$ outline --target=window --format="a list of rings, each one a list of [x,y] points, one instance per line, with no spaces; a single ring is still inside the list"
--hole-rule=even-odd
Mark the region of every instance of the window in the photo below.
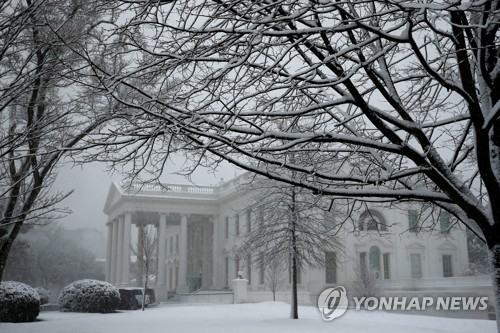
[[[247,264],[246,268],[247,270],[245,278],[248,279],[248,285],[251,285],[251,271],[252,273],[251,267],[252,265],[251,256],[248,256],[247,259]]]
[[[329,211],[325,211],[324,214],[324,225],[327,230],[329,230],[333,228],[335,223],[334,224],[334,219],[333,212]]]
[[[356,273],[361,275],[359,276],[364,276],[366,273],[368,269],[367,261],[366,256],[367,258],[367,253],[365,252],[360,252],[359,255],[359,272]]]
[[[380,249],[376,246],[372,246],[369,251],[369,268],[374,274],[376,279],[380,279]]]
[[[229,258],[227,257],[225,257],[225,268],[224,283],[227,288],[229,285]]]
[[[228,239],[229,237],[229,218],[227,217],[225,217],[225,225],[224,227],[225,239]]]
[[[259,284],[262,285],[263,285],[265,281],[264,277],[265,271],[264,256],[261,254],[259,258]]]
[[[237,214],[235,218],[236,219],[235,222],[235,235],[238,236],[240,235],[240,225],[239,214]]]
[[[409,210],[408,213],[408,219],[409,231],[415,233],[419,232],[418,231],[418,212],[415,210]]]
[[[361,214],[359,220],[358,224],[359,230],[378,231],[387,231],[387,225],[384,218],[383,218],[382,214],[374,210],[367,210]]]
[[[383,256],[383,262],[384,274],[383,278],[386,279],[390,279],[390,270],[389,257],[389,253],[384,253]]]
[[[359,255],[359,261],[360,267],[365,268],[366,266],[366,252],[361,252]]]
[[[452,256],[450,255],[442,255],[443,274],[443,277],[451,277],[453,276],[452,265]]]
[[[247,219],[246,218],[247,228],[247,233],[250,233],[251,231],[251,212],[252,211],[248,210],[246,215]]]
[[[179,236],[177,233],[176,238],[176,253],[179,253]]]
[[[235,277],[238,277],[239,274],[238,274],[240,270],[240,260],[238,256],[236,256],[235,259]]]
[[[178,264],[175,268],[175,282],[176,288],[179,287],[179,269]]]
[[[169,267],[169,290],[172,290],[173,288],[173,272],[172,267]]]
[[[421,255],[417,253],[411,253],[410,256],[411,276],[411,278],[416,279],[422,278],[422,276]]]
[[[439,215],[439,219],[440,229],[441,233],[446,234],[450,233],[449,232],[450,226],[450,217],[449,213],[445,211],[441,211]]]
[[[328,284],[333,284],[337,283],[337,262],[336,253],[334,252],[325,252],[325,283]]]
[[[371,218],[368,218],[366,222],[366,229],[370,231],[371,230],[378,230],[377,221],[375,219]]]
[[[264,219],[263,212],[261,211],[259,211],[257,219],[258,219],[258,224],[259,228],[262,228],[264,224]]]
[[[173,245],[174,241],[173,243],[173,237],[170,237],[170,252],[172,255],[173,251]]]

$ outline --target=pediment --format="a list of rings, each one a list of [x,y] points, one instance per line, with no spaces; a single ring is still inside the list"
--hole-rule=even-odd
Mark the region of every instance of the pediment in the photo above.
[[[425,246],[421,244],[417,243],[413,243],[406,246],[407,251],[408,250],[410,250],[423,251],[425,248]]]
[[[437,247],[438,250],[443,251],[453,251],[457,250],[457,246],[450,242],[445,242],[447,243],[442,244]]]
[[[120,201],[123,195],[123,193],[121,187],[117,182],[113,181],[111,184],[103,210],[104,213],[108,215],[112,209],[116,204],[116,203]]]

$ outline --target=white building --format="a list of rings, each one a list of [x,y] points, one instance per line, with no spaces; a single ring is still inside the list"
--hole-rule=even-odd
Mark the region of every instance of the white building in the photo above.
[[[247,194],[238,190],[250,175],[246,174],[215,187],[165,184],[161,186],[134,184],[126,186],[115,183],[111,185],[104,210],[108,217],[108,233],[106,279],[117,286],[126,287],[138,282],[130,273],[131,244],[137,243],[137,226],[141,224],[153,224],[158,230],[158,269],[155,288],[157,300],[164,301],[172,294],[188,296],[190,292],[197,290],[196,295],[206,294],[222,295],[231,291],[231,282],[240,270],[249,281],[248,301],[271,300],[271,294],[264,280],[264,274],[259,267],[244,267],[244,261],[234,257],[234,251],[241,243],[252,219],[252,213]],[[416,292],[436,293],[460,291],[476,292],[481,288],[489,292],[491,284],[489,277],[473,278],[463,276],[468,263],[466,232],[457,225],[450,228],[450,220],[447,214],[439,215],[433,231],[421,230],[414,226],[418,207],[409,205],[404,209],[386,208],[368,205],[368,210],[353,213],[357,225],[351,224],[351,230],[345,227],[342,235],[344,251],[340,253],[325,253],[325,269],[300,272],[299,301],[305,303],[314,302],[317,295],[328,286],[342,285],[349,287],[356,278],[355,263],[365,261],[376,275],[385,293],[402,293],[406,295]],[[287,281],[278,294],[279,299],[288,300],[290,285]]]

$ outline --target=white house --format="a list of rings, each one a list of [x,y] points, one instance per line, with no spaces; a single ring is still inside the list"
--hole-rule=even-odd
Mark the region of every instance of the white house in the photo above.
[[[106,280],[120,287],[131,286],[138,281],[130,273],[131,244],[137,243],[138,226],[142,224],[155,225],[158,233],[158,268],[155,289],[157,299],[165,302],[170,295],[184,295],[186,300],[191,295],[222,295],[231,293],[231,282],[240,270],[248,281],[248,301],[270,300],[271,296],[260,267],[249,267],[244,260],[235,257],[234,252],[241,243],[252,222],[254,213],[249,206],[249,195],[240,190],[240,185],[250,178],[250,174],[245,174],[214,187],[170,184],[154,185],[113,183],[109,191],[104,210],[108,217],[108,228]],[[346,224],[341,235],[344,250],[338,253],[332,252],[325,253],[325,268],[320,270],[305,270],[300,272],[299,285],[299,301],[303,303],[314,302],[318,294],[327,287],[341,285],[349,287],[356,278],[355,269],[358,262],[365,262],[377,277],[384,292],[408,295],[413,293],[472,292],[490,293],[491,287],[489,277],[463,277],[468,264],[467,241],[465,231],[457,224],[452,224],[448,214],[442,213],[437,216],[432,230],[416,224],[419,207],[414,204],[396,208],[367,204],[367,208],[351,216],[356,223]],[[277,298],[284,300],[288,299],[290,285],[287,279]],[[335,216],[327,216],[325,223],[338,223]]]

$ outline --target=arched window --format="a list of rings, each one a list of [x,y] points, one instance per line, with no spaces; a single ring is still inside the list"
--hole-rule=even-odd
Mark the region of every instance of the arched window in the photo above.
[[[365,223],[366,225],[367,230],[378,230],[378,224],[375,218],[368,218]]]
[[[384,218],[383,218],[382,214],[374,210],[367,210],[361,214],[359,220],[358,224],[359,230],[378,231],[387,231],[387,225]]]
[[[374,273],[376,278],[380,278],[380,272],[381,268],[380,257],[381,252],[378,246],[372,246],[369,251],[369,269]]]

